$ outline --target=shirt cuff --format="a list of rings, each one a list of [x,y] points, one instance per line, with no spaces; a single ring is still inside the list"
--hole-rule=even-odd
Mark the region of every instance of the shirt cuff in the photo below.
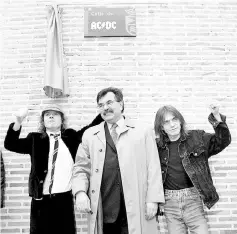
[[[216,119],[212,113],[211,113],[208,118],[209,122],[211,123],[214,128],[215,128],[220,124],[218,123],[222,123],[220,121],[216,120]],[[225,116],[221,114],[220,115],[222,122],[226,123],[224,122],[226,122],[226,116]]]

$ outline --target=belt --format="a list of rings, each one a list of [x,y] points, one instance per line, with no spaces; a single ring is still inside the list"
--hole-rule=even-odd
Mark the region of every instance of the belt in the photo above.
[[[72,196],[72,194],[71,190],[69,191],[60,193],[46,194],[43,195],[43,199],[47,199],[60,198]]]
[[[182,197],[195,196],[199,196],[199,194],[195,187],[189,187],[191,188],[187,188],[178,190],[171,190],[165,189],[165,197]]]

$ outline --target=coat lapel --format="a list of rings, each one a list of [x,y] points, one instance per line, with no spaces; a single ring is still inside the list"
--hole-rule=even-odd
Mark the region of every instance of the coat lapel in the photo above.
[[[124,134],[126,132],[132,128],[136,128],[135,127],[134,123],[130,120],[126,118],[125,119],[125,123],[122,129],[121,130],[120,134],[119,135],[120,138],[120,135]]]
[[[97,128],[95,128],[94,135],[97,135],[98,139],[102,142],[105,147],[106,145],[106,141],[112,149],[116,151],[116,148],[113,141],[108,129],[106,122],[103,122],[98,125],[97,124]],[[125,118],[125,123],[118,137],[118,141],[119,139],[119,137],[132,128],[136,127],[135,126],[133,122],[134,121],[128,120],[130,119]],[[106,138],[105,128],[107,128],[108,132],[108,137]]]
[[[101,142],[102,142],[105,147],[106,145],[105,131],[104,126],[105,122],[103,122],[99,124],[95,130],[94,135],[96,135]]]

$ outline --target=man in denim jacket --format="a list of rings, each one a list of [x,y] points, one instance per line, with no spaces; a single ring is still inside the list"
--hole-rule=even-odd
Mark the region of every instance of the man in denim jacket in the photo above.
[[[226,117],[219,113],[219,107],[214,105],[210,105],[211,113],[208,118],[216,133],[211,134],[201,130],[187,130],[185,121],[181,113],[173,106],[168,105],[162,107],[157,111],[154,125],[157,138],[157,143],[161,165],[165,196],[165,204],[163,208],[168,227],[169,234],[182,234],[187,233],[188,229],[191,233],[204,234],[208,234],[208,228],[203,207],[203,202],[209,209],[220,199],[213,184],[208,161],[209,157],[217,154],[227,147],[231,141],[231,136],[226,121]]]

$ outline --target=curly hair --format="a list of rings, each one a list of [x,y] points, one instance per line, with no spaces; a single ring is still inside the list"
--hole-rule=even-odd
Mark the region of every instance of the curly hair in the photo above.
[[[38,131],[41,133],[46,133],[46,130],[44,122],[44,115],[46,112],[47,111],[43,111],[40,117],[39,126]],[[61,129],[61,133],[62,132],[66,130],[66,119],[63,113],[59,112],[57,113],[60,113],[62,121]]]

